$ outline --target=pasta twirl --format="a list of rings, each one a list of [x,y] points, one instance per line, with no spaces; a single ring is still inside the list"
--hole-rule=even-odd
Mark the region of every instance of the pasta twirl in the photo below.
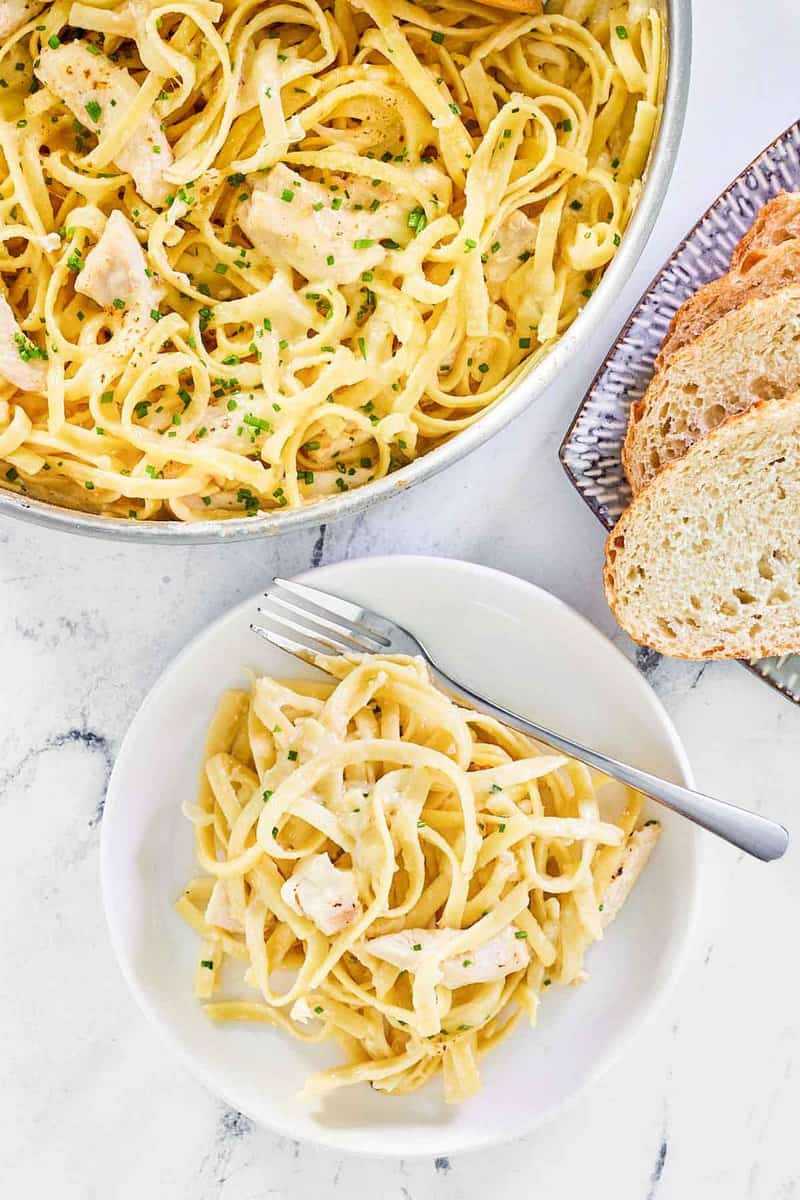
[[[194,826],[201,875],[189,882],[176,907],[202,938],[194,989],[215,1021],[261,1021],[307,1041],[336,1038],[346,1062],[307,1080],[307,1096],[363,1081],[389,1094],[410,1093],[441,1072],[446,1100],[459,1102],[479,1090],[479,1059],[524,1016],[535,1024],[541,992],[552,984],[582,981],[584,952],[619,910],[659,836],[655,821],[636,829],[642,801],[631,791],[613,814],[601,812],[601,777],[477,712],[460,707],[435,688],[422,661],[394,658],[325,659],[333,684],[254,679],[251,693],[225,693],[211,727],[198,802],[184,807]],[[244,972],[232,985],[227,961]]]
[[[0,484],[66,505],[130,519],[223,519],[304,504],[383,477],[467,427],[549,349],[591,296],[635,208],[658,114],[663,35],[657,10],[642,4],[550,0],[542,11],[517,16],[470,0],[412,3],[408,0],[138,0],[37,4],[0,0],[0,441]]]

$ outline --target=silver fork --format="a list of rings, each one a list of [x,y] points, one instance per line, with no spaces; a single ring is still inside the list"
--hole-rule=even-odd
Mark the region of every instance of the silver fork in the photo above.
[[[425,645],[408,630],[385,617],[356,604],[303,583],[276,577],[258,610],[265,623],[251,625],[252,630],[272,644],[317,667],[316,656],[352,653],[376,653],[421,656],[427,661],[437,685],[507,725],[573,757],[638,790],[751,855],[765,862],[782,857],[788,845],[788,832],[782,825],[762,816],[670,782],[619,761],[546,728],[491,701],[443,671]]]

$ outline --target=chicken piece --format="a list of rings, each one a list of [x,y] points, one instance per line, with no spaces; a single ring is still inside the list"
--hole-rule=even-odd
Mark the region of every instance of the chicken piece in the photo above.
[[[42,351],[38,350],[22,331],[7,300],[0,294],[0,376],[22,391],[42,393],[45,387],[47,369],[42,356]]]
[[[620,865],[611,880],[602,898],[601,926],[605,928],[615,919],[647,862],[661,832],[661,826],[656,822],[648,824],[633,834],[623,853]]]
[[[392,192],[382,201],[378,192],[362,185],[339,184],[336,190],[305,178],[279,163],[265,176],[257,176],[250,200],[239,208],[239,224],[258,251],[275,263],[291,266],[309,281],[328,280],[340,284],[353,283],[365,271],[372,270],[385,258],[386,250],[380,243],[381,239],[407,242],[410,232],[407,222],[409,209]],[[378,203],[373,213],[370,207],[376,199]]]
[[[53,253],[59,250],[61,245],[61,238],[58,232],[52,232],[44,235],[33,235],[31,240],[46,252]]]
[[[433,199],[439,206],[439,211],[437,215],[441,215],[449,210],[452,200],[453,187],[451,178],[443,171],[433,163],[421,162],[407,168],[415,177],[423,187],[430,190]]]
[[[205,912],[205,918],[208,923],[231,933],[243,933],[243,924],[232,914],[228,893],[224,881],[219,878],[213,888]]]
[[[491,245],[498,247],[494,252],[490,252],[485,273],[489,292],[492,299],[497,299],[505,282],[520,264],[520,256],[524,254],[533,254],[538,226],[519,210],[515,210],[504,219],[494,232]]]
[[[101,307],[111,307],[116,300],[124,301],[127,306],[143,307],[148,311],[158,306],[162,293],[148,275],[145,256],[131,223],[120,210],[114,210],[109,217],[102,234],[94,247],[89,251],[82,269],[75,279],[75,290],[95,301]]]
[[[362,911],[358,895],[355,877],[353,871],[336,868],[327,854],[317,854],[303,861],[281,888],[281,898],[295,912],[313,922],[321,932],[329,936],[340,933],[359,918]]]
[[[75,41],[42,50],[35,72],[39,80],[65,103],[79,121],[99,136],[123,118],[138,96],[139,88],[126,69],[115,65],[104,55],[91,53],[81,41]],[[172,151],[155,113],[151,110],[131,133],[126,143],[116,156],[116,167],[130,174],[139,193],[148,204],[159,205],[165,200],[167,187],[164,176],[173,160]]]
[[[526,967],[530,960],[530,952],[525,939],[513,925],[509,926],[476,948],[459,955],[443,959],[440,964],[442,983],[452,989],[472,984],[497,980]],[[414,972],[428,953],[439,952],[463,931],[448,929],[413,929],[378,937],[364,943],[364,948],[375,957],[402,969]]]
[[[34,0],[0,0],[0,40],[8,38],[43,8],[45,4]]]

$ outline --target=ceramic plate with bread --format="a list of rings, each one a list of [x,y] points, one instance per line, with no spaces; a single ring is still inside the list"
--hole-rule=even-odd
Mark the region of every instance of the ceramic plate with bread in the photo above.
[[[754,658],[787,653],[800,649],[800,193],[781,192],[760,211],[753,225],[734,250],[729,272],[700,289],[675,313],[655,364],[655,373],[644,395],[632,404],[621,459],[634,499],[608,538],[605,569],[606,596],[619,622],[634,639],[664,654],[686,658]]]
[[[562,441],[559,459],[582,499],[614,537],[609,539],[605,576],[609,602],[623,627],[644,646],[671,656],[696,659],[740,657],[741,664],[800,705],[800,629],[796,438],[800,420],[794,394],[799,391],[797,293],[800,283],[800,119],[768,145],[708,207],[655,276],[607,354]]]

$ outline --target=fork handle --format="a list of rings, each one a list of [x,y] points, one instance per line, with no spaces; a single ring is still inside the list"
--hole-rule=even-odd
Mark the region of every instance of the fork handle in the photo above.
[[[437,683],[448,691],[455,692],[496,719],[561,751],[636,789],[756,858],[766,862],[780,858],[787,849],[789,838],[787,830],[780,824],[768,818],[668,781],[607,756],[546,728],[486,699],[432,664]]]

